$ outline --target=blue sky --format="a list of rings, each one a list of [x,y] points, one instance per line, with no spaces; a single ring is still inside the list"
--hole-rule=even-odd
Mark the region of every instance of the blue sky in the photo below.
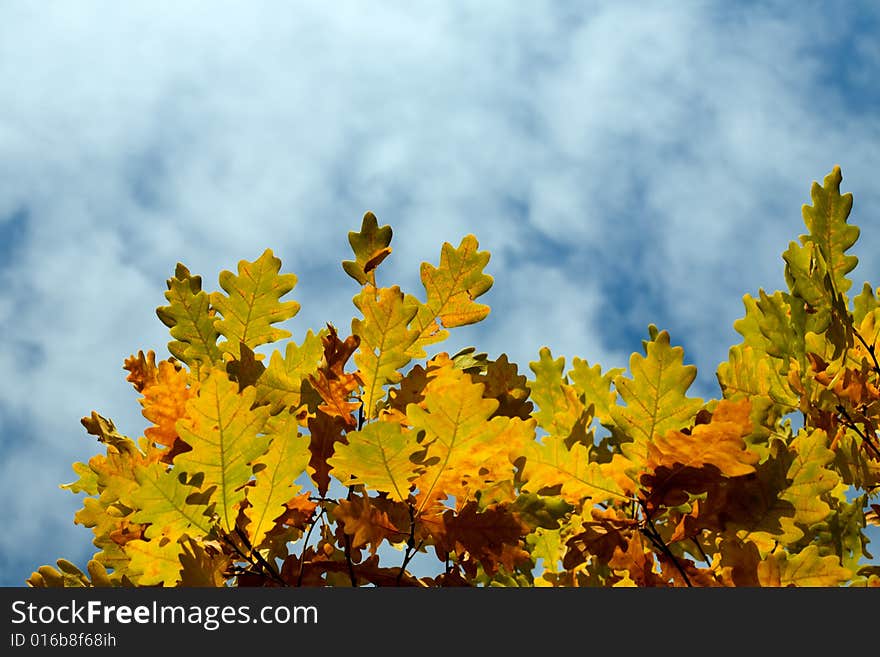
[[[121,362],[140,348],[166,356],[167,331],[154,315],[178,260],[216,290],[218,273],[271,248],[300,280],[292,296],[303,308],[287,326],[297,339],[328,321],[348,329],[356,290],[338,263],[350,257],[346,237],[368,209],[394,228],[393,254],[382,266],[383,281],[417,292],[419,262],[437,262],[441,243],[473,233],[492,255],[488,270],[497,282],[484,298],[494,310],[483,324],[454,332],[445,349],[475,344],[494,357],[505,351],[525,372],[541,346],[608,367],[624,366],[652,322],[667,330],[699,369],[695,395],[717,397],[714,370],[739,337],[731,326],[743,313],[742,294],[784,288],[781,252],[804,230],[800,210],[812,184],[838,165],[855,200],[851,221],[862,228],[854,286],[880,283],[880,195],[876,183],[880,135],[880,5],[874,2],[641,2],[388,2],[282,3],[28,2],[9,0],[0,5],[0,329],[0,494],[0,585],[20,585],[34,567],[62,556],[81,562],[94,552],[90,531],[71,523],[80,499],[57,486],[74,478],[70,464],[97,451],[78,420],[95,409],[133,437],[146,427]]]

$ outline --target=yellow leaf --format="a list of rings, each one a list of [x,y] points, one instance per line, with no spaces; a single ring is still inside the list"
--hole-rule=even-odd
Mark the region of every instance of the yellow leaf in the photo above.
[[[427,263],[421,263],[421,278],[427,294],[427,301],[420,305],[411,326],[418,334],[418,338],[408,351],[413,358],[422,358],[426,356],[424,346],[444,340],[448,335],[447,329],[474,323],[483,320],[491,311],[487,305],[476,303],[475,299],[489,290],[493,284],[493,278],[482,271],[491,257],[487,251],[478,252],[478,240],[472,235],[466,235],[457,249],[447,242],[442,245],[439,268]]]
[[[298,434],[296,417],[286,413],[284,421],[278,428],[276,433],[270,435],[271,442],[266,453],[254,462],[255,484],[247,490],[248,505],[244,512],[250,522],[248,528],[252,545],[259,549],[267,534],[275,525],[274,521],[288,510],[285,504],[295,496],[301,487],[294,482],[305,470],[311,455],[309,448],[309,438]]]
[[[203,490],[215,486],[216,490],[212,497],[222,528],[227,531],[233,530],[239,505],[245,497],[244,485],[251,478],[253,461],[265,453],[269,438],[260,434],[268,415],[268,408],[264,406],[252,408],[256,392],[251,385],[238,394],[238,385],[229,380],[223,369],[214,368],[200,384],[198,395],[187,402],[187,415],[176,424],[179,435],[192,449],[174,457],[175,467],[193,476],[199,473],[204,473]]]
[[[301,305],[295,301],[280,302],[280,298],[292,290],[296,286],[297,278],[294,274],[279,274],[281,260],[274,256],[271,249],[266,249],[258,259],[252,262],[241,260],[238,265],[238,275],[226,270],[220,272],[219,283],[226,293],[212,292],[210,299],[212,305],[223,318],[214,320],[216,331],[227,339],[218,345],[221,351],[230,354],[236,359],[240,358],[239,350],[241,341],[253,350],[259,345],[279,340],[291,336],[290,332],[271,325],[291,318],[296,315]]]
[[[757,567],[758,579],[762,587],[785,587],[789,586],[806,587],[837,587],[847,581],[852,575],[850,571],[840,565],[839,558],[835,555],[819,556],[819,548],[815,545],[810,545],[797,554],[791,555],[780,549],[768,555],[765,561],[760,562]]]

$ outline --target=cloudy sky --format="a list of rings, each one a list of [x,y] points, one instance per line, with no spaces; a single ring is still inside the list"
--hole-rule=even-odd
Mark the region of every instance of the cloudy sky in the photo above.
[[[71,522],[81,499],[57,487],[75,478],[69,465],[97,452],[78,420],[95,409],[133,437],[146,427],[121,362],[141,348],[166,357],[167,331],[154,314],[177,261],[203,276],[206,289],[217,289],[217,274],[270,248],[300,280],[292,295],[303,308],[287,326],[296,338],[328,321],[348,330],[356,286],[338,264],[350,256],[346,237],[368,209],[394,228],[393,253],[380,269],[380,281],[419,293],[418,264],[438,261],[440,245],[472,233],[492,256],[488,269],[496,284],[483,298],[494,310],[484,324],[455,331],[448,350],[475,343],[494,358],[504,351],[526,371],[541,346],[608,367],[624,366],[652,323],[668,330],[700,372],[695,393],[716,397],[715,368],[738,338],[731,325],[743,313],[742,294],[784,287],[781,253],[804,229],[800,211],[812,183],[840,164],[844,190],[855,194],[852,222],[862,227],[855,281],[880,284],[880,196],[876,183],[880,137],[880,6],[875,2],[387,2],[281,3],[32,2],[7,0],[0,5],[0,238],[0,495],[0,585],[20,585],[35,567],[63,556],[82,563],[94,552],[90,531]]]

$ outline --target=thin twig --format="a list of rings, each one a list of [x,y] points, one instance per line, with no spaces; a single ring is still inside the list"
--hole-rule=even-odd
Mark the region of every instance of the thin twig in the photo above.
[[[324,515],[325,511],[324,507],[321,507],[321,511],[311,524],[304,540],[304,545],[300,560],[300,566],[297,581],[297,587],[301,587],[304,572],[305,556],[312,531],[320,518]]]
[[[648,511],[645,502],[639,499],[639,503],[642,508],[647,526],[640,528],[641,533],[647,537],[660,551],[670,559],[683,578],[688,587],[693,587],[686,573],[672,552],[662,539]]]
[[[416,547],[414,534],[415,528],[415,522],[414,509],[411,503],[408,506],[410,526],[409,532],[409,536],[407,540],[405,556],[397,576],[397,585],[399,586],[402,577],[406,567],[413,556],[421,548],[422,540]]]
[[[857,433],[862,439],[864,443],[868,445],[878,458],[880,458],[880,450],[866,434],[860,430],[843,405],[838,404],[835,409],[843,415],[846,421],[843,424]]]

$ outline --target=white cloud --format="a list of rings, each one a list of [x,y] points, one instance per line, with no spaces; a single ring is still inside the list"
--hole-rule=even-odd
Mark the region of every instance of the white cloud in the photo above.
[[[349,256],[346,237],[368,209],[394,228],[394,253],[382,267],[383,280],[418,294],[418,264],[439,258],[440,244],[473,233],[492,254],[492,314],[483,327],[454,332],[448,348],[478,343],[481,350],[514,354],[524,373],[541,345],[611,367],[624,364],[652,321],[687,343],[689,359],[698,358],[705,386],[735,336],[730,325],[742,313],[741,294],[782,285],[780,252],[804,229],[799,216],[811,183],[840,163],[863,230],[857,279],[876,279],[878,240],[868,226],[880,201],[871,178],[880,120],[866,112],[849,115],[846,102],[825,80],[835,74],[824,50],[835,38],[818,32],[824,18],[772,3],[726,10],[708,5],[597,4],[588,10],[549,3],[471,5],[394,3],[314,5],[189,3],[157,9],[154,3],[51,4],[51,9],[10,1],[0,11],[0,84],[7,91],[0,112],[0,226],[19,209],[29,213],[25,237],[1,272],[0,325],[7,339],[0,349],[2,372],[16,372],[0,381],[0,405],[29,428],[24,447],[11,435],[2,492],[8,501],[0,519],[16,526],[16,544],[2,544],[6,556],[59,535],[59,552],[86,539],[37,487],[59,481],[40,459],[69,472],[69,461],[92,453],[77,419],[95,408],[134,434],[144,428],[134,394],[124,380],[121,359],[140,348],[163,351],[168,335],[153,313],[178,260],[215,290],[218,272],[271,248],[301,280],[292,295],[304,308],[288,325],[297,337],[329,320],[348,331],[355,289],[337,264]],[[852,71],[847,84],[870,84],[864,68]],[[862,39],[859,51],[876,61],[876,49]],[[9,565],[3,577],[14,582],[26,576]]]

